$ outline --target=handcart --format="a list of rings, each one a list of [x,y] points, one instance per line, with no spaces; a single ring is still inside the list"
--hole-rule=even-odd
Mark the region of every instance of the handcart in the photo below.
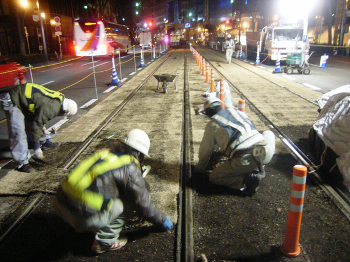
[[[308,60],[311,56],[313,53],[313,51],[310,55],[306,55],[305,60],[306,61],[302,62],[302,53],[300,52],[291,52],[287,54],[286,66],[284,68],[283,66],[283,71],[288,74],[292,74],[295,68],[296,70],[297,68],[298,73],[307,75],[310,74],[310,69],[309,65]]]
[[[159,85],[160,81],[162,84],[164,94],[165,93],[167,93],[167,89],[169,84],[169,82],[173,82],[175,87],[175,90],[177,90],[177,75],[162,74],[160,75],[154,75],[154,76],[158,81],[157,91],[159,89]]]

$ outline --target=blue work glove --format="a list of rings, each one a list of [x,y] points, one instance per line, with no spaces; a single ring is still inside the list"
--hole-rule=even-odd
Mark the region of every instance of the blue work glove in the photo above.
[[[172,230],[173,228],[173,223],[171,222],[171,218],[168,216],[166,216],[166,221],[163,223],[162,228],[165,230]]]

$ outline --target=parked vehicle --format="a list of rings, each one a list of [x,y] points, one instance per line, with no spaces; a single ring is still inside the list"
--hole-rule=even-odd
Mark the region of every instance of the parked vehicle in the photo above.
[[[131,45],[129,34],[129,30],[127,26],[103,21],[95,18],[89,19],[81,19],[74,22],[74,44],[75,48],[76,56],[100,56],[109,55],[113,53],[118,54],[119,52],[127,54],[128,49]]]
[[[264,60],[267,56],[267,63],[271,62],[275,62],[279,55],[280,60],[287,60],[287,54],[291,52],[302,52],[303,44],[302,38],[303,36],[303,28],[287,26],[275,27],[269,27],[265,26],[260,32],[246,32],[247,44],[247,54],[248,58],[255,59],[257,51],[257,45],[259,42],[259,50],[261,57],[260,59]],[[306,45],[306,55],[309,51],[309,43],[307,40]]]
[[[144,47],[151,47],[152,45],[152,33],[150,32],[140,32],[139,37],[140,45],[142,45]]]
[[[11,62],[7,57],[1,56],[0,57],[0,92],[8,91],[12,87],[21,83],[25,83],[28,81],[29,77],[28,70],[23,66],[16,62]]]

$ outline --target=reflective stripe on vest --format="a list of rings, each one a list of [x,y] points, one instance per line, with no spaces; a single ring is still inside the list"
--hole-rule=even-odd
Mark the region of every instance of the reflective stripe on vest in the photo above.
[[[107,208],[109,211],[113,202],[111,199],[105,199],[103,195],[99,194],[88,189],[97,177],[104,174],[109,171],[128,165],[135,162],[140,170],[142,170],[138,161],[134,156],[126,155],[118,156],[106,150],[102,150],[97,152],[88,158],[84,160],[73,170],[70,173],[67,180],[62,183],[62,189],[67,195],[83,204],[84,204],[93,209],[99,211]]]
[[[24,94],[27,99],[29,105],[28,106],[29,111],[34,114],[35,112],[35,104],[33,104],[31,99],[33,94],[38,93],[40,93],[45,96],[51,98],[57,99],[62,103],[65,97],[62,93],[48,89],[43,86],[31,83],[27,83],[25,87],[25,90]]]

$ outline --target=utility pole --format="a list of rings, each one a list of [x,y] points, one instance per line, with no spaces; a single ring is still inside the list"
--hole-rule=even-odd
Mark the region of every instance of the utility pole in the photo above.
[[[43,18],[41,14],[41,7],[39,2],[38,6],[39,16],[41,28],[42,37],[42,41],[44,53],[46,61],[49,61],[47,49],[46,42],[44,26],[43,22]]]
[[[344,36],[344,31],[346,16],[346,2],[347,2],[346,0],[342,0],[341,7],[341,16],[340,31],[339,46],[343,46]]]

